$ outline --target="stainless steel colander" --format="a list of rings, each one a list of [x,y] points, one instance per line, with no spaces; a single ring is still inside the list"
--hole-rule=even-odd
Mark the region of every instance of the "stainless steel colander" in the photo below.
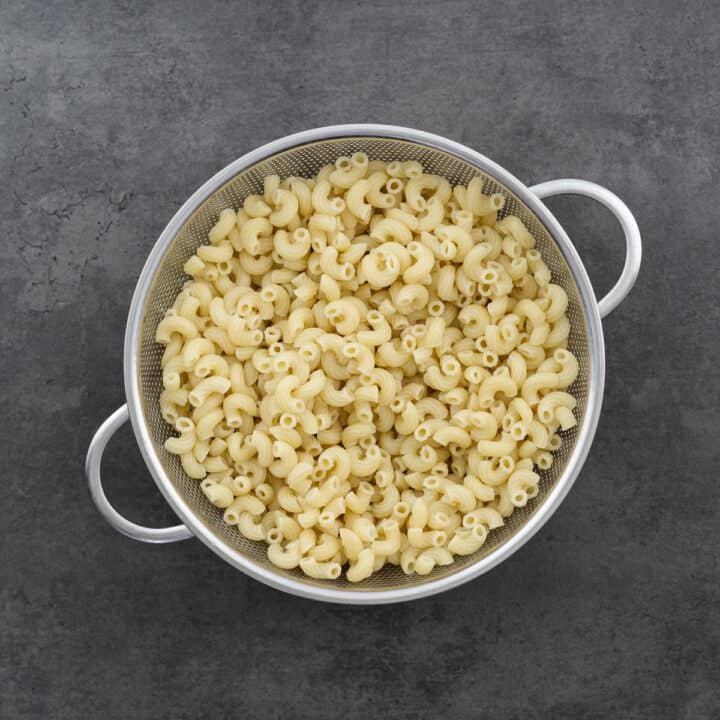
[[[601,320],[623,300],[633,285],[640,267],[641,244],[638,226],[624,202],[605,188],[583,180],[555,180],[529,188],[497,164],[477,152],[442,137],[407,128],[378,125],[341,125],[297,133],[268,144],[234,161],[197,190],[167,225],[151,252],[137,284],[129,312],[124,349],[124,368],[127,402],[100,426],[89,447],[85,470],[93,498],[103,516],[117,530],[139,541],[161,543],[197,537],[236,568],[267,584],[287,592],[324,601],[365,604],[395,602],[422,597],[454,587],[489,570],[521,547],[550,517],[570,489],[589,451],[600,413],[604,383],[604,348]],[[446,177],[452,184],[466,184],[475,176],[483,177],[485,193],[501,192],[507,197],[503,213],[519,215],[535,238],[555,282],[564,287],[569,299],[567,311],[571,326],[569,348],[579,359],[579,375],[571,389],[577,400],[578,425],[567,433],[550,469],[541,473],[540,495],[510,516],[503,527],[492,531],[481,550],[470,556],[457,558],[453,564],[437,568],[427,577],[407,576],[397,567],[387,566],[361,583],[314,581],[298,571],[279,570],[268,561],[265,544],[249,541],[222,520],[222,512],[208,502],[197,483],[184,474],[177,456],[169,454],[162,445],[172,431],[160,414],[158,398],[162,388],[160,360],[164,348],[154,342],[155,328],[187,279],[182,265],[203,241],[222,208],[240,206],[247,195],[261,192],[264,177],[270,174],[313,177],[323,165],[361,150],[374,160],[419,160],[427,171]],[[620,220],[627,245],[626,260],[620,279],[606,297],[598,303],[582,263],[568,236],[540,198],[560,194],[581,194],[603,203]],[[111,436],[129,418],[149,470],[163,495],[184,524],[164,529],[150,529],[128,521],[111,506],[102,489],[100,471],[102,453]]]

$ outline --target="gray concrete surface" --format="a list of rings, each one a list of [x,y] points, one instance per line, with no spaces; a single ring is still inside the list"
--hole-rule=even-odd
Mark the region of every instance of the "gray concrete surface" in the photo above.
[[[2,499],[0,503],[0,718],[487,718],[718,718],[718,441],[719,213],[718,192],[720,13],[715,3],[426,2],[306,3],[179,2],[48,3],[7,0],[0,4],[0,322]],[[410,604],[372,608],[328,606],[285,596],[234,571],[195,541],[160,547],[137,544],[110,531],[90,503],[81,470],[93,429],[123,401],[121,352],[126,312],[138,273],[160,230],[186,197],[217,169],[259,144],[302,128],[349,121],[377,121],[413,126],[449,136],[489,155],[529,183],[566,175],[594,179],[617,191],[636,213],[645,241],[645,262],[635,292],[606,322],[607,376],[604,411],[587,465],[565,503],[533,542],[488,575],[449,593]],[[577,198],[550,203],[578,245],[599,294],[609,288],[623,263],[620,234],[609,214]],[[128,429],[112,445],[104,465],[109,495],[119,508],[138,521],[159,525],[173,520],[144,468]]]

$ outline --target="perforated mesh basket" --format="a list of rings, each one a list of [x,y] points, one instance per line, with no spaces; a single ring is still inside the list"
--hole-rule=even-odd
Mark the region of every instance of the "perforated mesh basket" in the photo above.
[[[604,361],[600,315],[587,275],[565,233],[544,205],[518,180],[483,156],[453,142],[413,130],[367,125],[326,128],[291,136],[254,151],[223,170],[192,196],[169,224],[151,254],[141,276],[130,311],[125,346],[125,377],[130,417],[145,459],[161,491],[191,531],[220,555],[250,575],[286,591],[319,599],[343,602],[388,602],[426,595],[457,584],[492,567],[524,543],[546,520],[570,487],[586,455],[597,423],[604,377]],[[483,177],[485,193],[501,192],[507,199],[502,213],[519,215],[533,235],[555,282],[564,288],[569,299],[567,313],[571,328],[568,347],[579,360],[579,375],[571,390],[577,400],[577,426],[563,435],[562,447],[555,453],[553,467],[541,473],[540,494],[508,518],[504,527],[491,531],[487,541],[475,555],[456,558],[453,564],[437,568],[428,576],[405,575],[399,568],[389,565],[357,585],[343,579],[325,582],[309,579],[300,570],[284,571],[268,562],[265,543],[249,541],[222,520],[222,511],[209,504],[196,481],[186,476],[177,457],[167,452],[162,444],[172,431],[161,415],[158,402],[162,386],[160,360],[164,349],[154,341],[155,329],[188,277],[182,271],[185,262],[205,240],[223,207],[239,207],[247,195],[262,192],[263,179],[270,174],[313,177],[324,164],[362,150],[370,159],[420,161],[426,171],[447,177],[451,184],[466,184],[475,176]],[[117,528],[130,535],[139,536],[125,528]],[[157,536],[156,541],[179,538]]]

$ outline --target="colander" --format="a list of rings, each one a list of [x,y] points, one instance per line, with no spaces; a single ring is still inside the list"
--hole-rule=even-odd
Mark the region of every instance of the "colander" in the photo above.
[[[142,542],[163,543],[197,537],[231,565],[272,587],[301,596],[330,602],[368,604],[404,601],[444,591],[476,577],[503,561],[528,541],[551,516],[571,488],[587,456],[599,420],[604,384],[604,346],[601,320],[625,298],[637,278],[641,257],[641,241],[637,224],[624,202],[608,190],[585,180],[563,179],[528,187],[487,157],[449,139],[408,128],[370,124],[353,124],[315,129],[287,136],[256,149],[227,166],[197,190],[170,221],[153,248],[139,278],[129,311],[124,348],[124,374],[127,402],[102,424],[91,441],[86,460],[86,474],[92,496],[103,517],[118,531]],[[446,177],[453,184],[466,184],[475,176],[483,177],[485,193],[501,192],[507,197],[503,213],[519,215],[534,237],[555,282],[564,287],[569,299],[567,314],[571,324],[568,346],[579,360],[579,374],[571,390],[577,399],[578,426],[565,433],[551,469],[542,472],[538,496],[510,516],[503,527],[492,531],[483,547],[474,555],[456,558],[453,564],[436,568],[427,577],[407,576],[396,566],[388,566],[359,584],[338,581],[317,581],[303,575],[299,570],[286,571],[273,566],[267,559],[265,544],[246,540],[203,495],[198,482],[184,474],[177,456],[169,454],[162,445],[172,430],[161,416],[158,399],[162,388],[160,360],[164,348],[154,342],[155,328],[187,279],[182,266],[203,241],[223,207],[239,207],[247,194],[260,193],[265,175],[313,177],[323,165],[356,152],[365,152],[372,160],[419,160],[427,171]],[[561,194],[575,194],[589,197],[605,205],[619,220],[626,239],[626,259],[619,281],[598,304],[584,266],[563,228],[540,199]],[[102,489],[100,470],[102,454],[112,434],[129,419],[155,484],[184,524],[160,529],[143,527],[124,518],[110,504]]]

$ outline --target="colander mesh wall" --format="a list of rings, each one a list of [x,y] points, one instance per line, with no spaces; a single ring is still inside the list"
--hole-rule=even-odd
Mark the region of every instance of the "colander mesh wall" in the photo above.
[[[579,293],[571,272],[561,252],[548,231],[520,200],[505,187],[466,161],[431,147],[394,139],[370,137],[332,139],[299,146],[269,158],[238,174],[212,195],[183,226],[162,260],[148,295],[143,314],[140,346],[138,350],[139,383],[143,405],[144,419],[153,442],[153,449],[170,480],[189,508],[223,543],[255,563],[309,585],[328,585],[336,589],[369,590],[394,590],[425,583],[453,574],[490,554],[522,528],[561,476],[575,444],[578,431],[583,422],[591,367],[586,324]],[[540,494],[524,508],[516,510],[503,527],[490,532],[487,542],[477,554],[457,558],[452,565],[437,568],[427,577],[407,576],[397,567],[387,566],[360,584],[351,584],[343,579],[326,583],[309,579],[298,570],[284,571],[276,568],[267,561],[266,544],[248,541],[235,528],[222,522],[222,512],[208,502],[196,481],[185,476],[177,457],[168,453],[162,445],[172,431],[160,415],[159,397],[162,387],[160,364],[163,348],[154,341],[155,328],[187,279],[183,272],[184,263],[206,239],[221,210],[227,207],[239,208],[247,194],[262,193],[263,179],[270,174],[313,177],[323,165],[334,162],[337,157],[363,151],[373,160],[419,160],[427,171],[444,176],[453,184],[467,184],[472,177],[482,176],[486,193],[502,192],[507,198],[503,214],[514,214],[521,218],[537,241],[537,246],[552,272],[552,280],[566,290],[569,301],[567,314],[572,326],[568,346],[579,360],[579,375],[571,390],[578,400],[578,426],[563,434],[563,446],[555,453],[552,468],[541,473]]]

